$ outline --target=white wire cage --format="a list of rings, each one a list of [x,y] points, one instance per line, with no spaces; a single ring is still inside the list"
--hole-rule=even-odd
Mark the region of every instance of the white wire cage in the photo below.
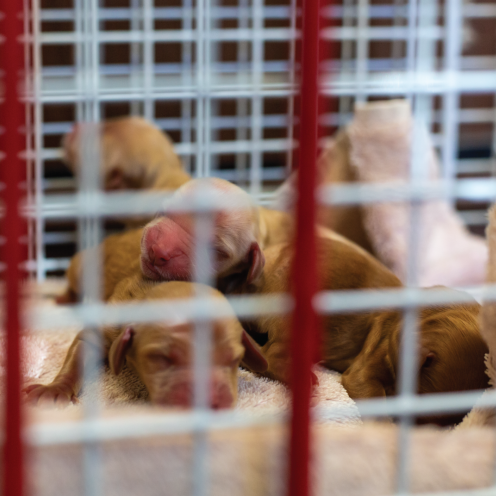
[[[75,248],[89,246],[99,239],[99,220],[83,221],[82,238],[77,235],[77,219],[91,214],[89,205],[77,213],[82,204],[73,193],[93,189],[95,177],[77,183],[60,163],[60,138],[78,121],[98,121],[119,115],[143,115],[170,134],[187,170],[197,177],[215,175],[238,183],[263,204],[270,204],[275,189],[292,171],[293,141],[293,97],[297,90],[295,78],[296,2],[251,0],[154,2],[150,0],[46,2],[32,2],[31,18],[25,20],[30,32],[29,64],[33,69],[29,97],[28,128],[28,190],[30,197],[29,268],[40,282],[65,269]],[[378,2],[344,0],[325,9],[331,25],[323,33],[341,56],[325,62],[330,76],[324,87],[330,110],[321,123],[329,136],[350,119],[354,102],[402,97],[412,100],[416,118],[426,122],[442,161],[442,176],[448,183],[464,176],[478,177],[474,192],[463,193],[463,180],[450,199],[471,200],[459,205],[464,221],[476,230],[485,226],[485,210],[494,193],[477,185],[492,184],[487,178],[494,172],[496,60],[496,40],[488,40],[486,34],[496,26],[496,7],[491,3],[433,2],[429,0]],[[88,416],[94,423],[91,433],[83,424],[79,430],[46,429],[34,434],[39,444],[122,437],[154,432],[205,431],[216,425],[226,427],[274,420],[246,418],[241,414],[211,416],[198,411],[142,426],[134,419],[113,428],[97,419],[98,411],[89,409]],[[478,395],[470,392],[449,398],[417,398],[413,404],[406,401],[412,384],[405,386],[404,393],[386,404],[375,400],[360,406],[363,416],[404,415],[406,433],[413,414],[429,411],[447,411],[470,407]],[[95,327],[104,321],[123,322],[137,318],[133,308],[110,309],[96,302],[87,302],[75,311],[55,310],[43,311],[34,318],[40,328],[76,322]],[[399,308],[416,308],[424,296],[411,289],[384,295],[340,294],[319,301],[323,312],[380,307],[384,301]],[[230,300],[239,315],[251,315],[261,311],[286,311],[288,302],[282,298],[266,301],[239,298]],[[203,494],[205,449],[200,434],[197,440],[195,494]],[[98,451],[92,451],[87,459],[88,494],[98,494]],[[400,466],[399,489],[407,489],[408,442],[404,441]],[[145,321],[163,316],[168,308],[148,306]],[[330,202],[360,202],[363,197],[345,196],[330,198]],[[428,300],[445,298],[434,292]],[[405,377],[413,376],[412,369],[405,368]],[[470,32],[473,40],[464,41]]]
[[[75,122],[132,114],[144,115],[170,134],[186,168],[196,176],[216,175],[238,183],[267,204],[276,185],[283,181],[292,165],[292,97],[294,93],[295,11],[291,2],[250,2],[221,3],[118,3],[33,4],[32,16],[32,65],[34,69],[31,122],[32,136],[30,153],[35,204],[40,205],[53,194],[74,190],[76,183],[60,161],[60,139]],[[330,81],[327,87],[330,111],[322,124],[330,135],[351,117],[353,101],[422,95],[429,99],[424,120],[430,123],[433,140],[443,159],[444,176],[492,174],[493,166],[493,57],[488,38],[496,12],[491,4],[440,5],[434,2],[376,4],[345,2],[325,10],[335,27],[328,29],[325,36],[333,40],[342,57],[328,61]],[[44,220],[41,211],[36,214],[30,266],[40,280],[53,273],[62,273],[75,246],[74,225],[67,221]],[[463,218],[470,226],[484,226],[484,205],[461,205]]]

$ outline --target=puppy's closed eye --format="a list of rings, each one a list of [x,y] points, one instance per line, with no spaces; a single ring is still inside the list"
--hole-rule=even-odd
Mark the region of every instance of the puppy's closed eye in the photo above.
[[[162,354],[158,353],[154,353],[147,355],[148,363],[149,361],[150,366],[157,370],[165,370],[173,365],[173,361],[168,357]]]
[[[223,250],[218,248],[217,247],[214,251],[215,257],[218,261],[224,261],[230,258],[231,257],[230,254]]]

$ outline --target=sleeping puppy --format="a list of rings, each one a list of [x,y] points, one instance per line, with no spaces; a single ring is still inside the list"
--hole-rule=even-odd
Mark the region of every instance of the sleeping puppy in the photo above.
[[[317,204],[317,223],[352,241],[370,253],[375,255],[370,238],[366,231],[364,223],[363,209],[362,205],[333,205]],[[338,185],[357,182],[356,172],[350,163],[351,145],[346,132],[341,130],[333,137],[331,142],[325,147],[318,159],[317,165],[318,185]],[[297,187],[297,173],[295,170],[278,189],[275,195],[274,208],[286,211],[293,211],[295,206]]]
[[[191,181],[183,186],[175,193],[169,206],[173,206],[174,210],[156,219],[145,227],[141,243],[141,265],[144,276],[155,280],[190,279],[195,246],[194,225],[194,213],[180,211],[182,205],[189,206],[195,194],[210,190],[211,195],[218,198],[226,197],[233,204],[230,210],[225,209],[216,213],[214,219],[214,230],[210,241],[212,245],[214,270],[219,281],[225,281],[228,277],[232,285],[239,277],[250,282],[260,275],[264,263],[262,250],[267,246],[290,240],[293,233],[293,220],[288,214],[271,210],[256,206],[249,194],[230,182],[217,178],[202,178]]]
[[[62,142],[64,160],[70,169],[76,174],[80,166],[79,152],[81,144],[82,130],[89,126],[97,126],[100,136],[100,145],[101,167],[105,190],[147,189],[156,190],[175,190],[191,178],[184,170],[181,161],[175,152],[171,140],[159,129],[151,123],[140,117],[125,117],[105,121],[99,124],[85,123],[75,125],[71,132],[65,135]]]
[[[481,307],[474,300],[473,304],[446,305],[422,308],[419,313],[419,324],[420,338],[418,354],[420,369],[418,380],[418,393],[451,392],[487,388],[489,384],[484,365],[484,356],[489,351],[480,334],[478,316]],[[399,367],[398,360],[403,318],[399,312],[380,312],[372,315],[369,334],[360,353],[343,374],[342,383],[352,397],[369,397],[395,394],[396,382],[396,372]]]
[[[342,383],[352,398],[363,398],[391,395],[396,393],[396,376],[398,369],[398,351],[402,325],[402,313],[391,311],[377,311],[324,316],[320,355],[324,365],[343,374]],[[479,332],[478,319],[479,305],[475,303],[471,305],[452,305],[426,308],[420,311],[418,360],[419,366],[418,393],[427,393],[457,391],[487,388],[488,382],[484,365],[484,355],[489,351]],[[337,238],[318,238],[318,269],[321,279],[321,290],[359,290],[401,287],[401,283],[388,269],[366,252],[348,241],[341,241]],[[266,334],[267,341],[261,350],[268,362],[266,376],[288,383],[290,363],[289,350],[290,331],[290,316],[263,316],[246,325],[248,331]],[[264,253],[266,262],[262,275],[256,280],[241,287],[237,292],[264,294],[288,292],[292,260],[292,248],[287,243],[268,248]]]
[[[244,279],[250,280],[261,273],[264,261],[262,251],[258,243],[261,226],[259,212],[248,194],[231,183],[218,179],[196,179],[188,183],[175,193],[169,203],[172,212],[151,222],[143,229],[136,229],[108,237],[100,246],[102,251],[103,263],[102,299],[107,300],[121,280],[131,275],[140,274],[141,270],[148,279],[165,281],[172,280],[192,280],[192,261],[195,246],[194,233],[194,215],[189,212],[177,212],[183,204],[188,206],[195,191],[206,191],[209,187],[215,195],[225,193],[234,195],[230,198],[238,204],[232,210],[218,212],[215,216],[215,226],[212,239],[214,272],[221,279],[242,272]],[[59,304],[77,301],[79,297],[80,274],[87,257],[87,252],[81,252],[74,256],[67,271],[68,287],[65,293],[58,299]]]
[[[172,142],[165,133],[148,121],[140,117],[125,117],[105,121],[101,123],[83,123],[75,125],[71,131],[65,135],[62,141],[63,159],[72,172],[77,175],[80,165],[80,150],[83,130],[89,127],[97,128],[100,138],[100,165],[104,190],[139,190],[162,191],[171,193],[192,178],[184,171],[182,163],[175,151]],[[120,217],[115,219],[129,229],[141,227],[154,218],[149,215],[140,216]]]
[[[151,123],[140,117],[122,117],[124,118],[111,119],[98,124],[86,123],[75,125],[71,132],[67,133],[62,140],[63,158],[72,172],[76,174],[80,164],[79,155],[82,131],[87,126],[97,126],[100,134],[100,149],[102,173],[104,177],[104,186],[106,190],[116,190],[137,189],[174,191],[191,180],[191,176],[184,171],[181,161],[175,152],[171,141],[167,135]],[[290,216],[282,212],[259,207],[261,237],[266,240],[264,247],[288,240],[285,233],[290,223]],[[231,183],[218,179],[219,191]],[[194,188],[204,186],[202,180],[193,180]],[[241,189],[231,184],[231,188]]]
[[[147,389],[153,404],[183,407],[191,406],[192,399],[192,384],[193,378],[192,365],[194,325],[185,319],[184,315],[171,315],[167,321],[151,324],[137,324],[103,328],[103,340],[104,356],[112,372],[118,376],[126,362],[135,370]],[[245,333],[233,312],[230,317],[217,319],[212,322],[212,360],[210,405],[214,409],[229,408],[235,405],[237,398],[237,379],[238,367],[242,360],[245,365],[262,371],[267,364]],[[83,339],[92,339],[86,333],[79,333],[72,344],[61,369],[50,385],[33,384],[25,389],[28,401],[34,404],[39,403],[64,405],[76,399],[81,387],[81,362]],[[132,300],[146,301],[183,299],[193,297],[198,285],[186,282],[170,282],[156,283],[144,280],[140,277],[131,277],[120,283],[110,301],[117,302]],[[208,291],[209,296],[226,301],[218,291],[202,286],[202,292]]]
[[[239,280],[250,281],[259,276],[263,268],[264,260],[261,248],[269,244],[288,240],[292,235],[292,220],[288,214],[257,207],[248,194],[233,184],[217,178],[203,178],[190,181],[176,192],[168,203],[172,211],[154,220],[142,229],[136,229],[110,236],[100,245],[103,265],[102,297],[105,301],[110,297],[119,281],[142,270],[146,277],[153,280],[191,280],[195,244],[194,227],[194,215],[190,212],[179,212],[181,205],[189,206],[196,191],[209,191],[216,196],[229,195],[229,201],[233,201],[233,208],[215,213],[215,222],[211,240],[213,251],[212,256],[215,275],[220,286],[234,287]],[[78,301],[80,292],[80,274],[87,256],[86,252],[80,252],[74,256],[66,273],[68,286],[64,294],[57,299],[58,303],[69,303]]]

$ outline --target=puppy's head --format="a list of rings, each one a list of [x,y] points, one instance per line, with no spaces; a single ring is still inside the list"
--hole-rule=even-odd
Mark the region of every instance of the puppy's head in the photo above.
[[[484,356],[489,351],[480,333],[478,320],[479,306],[475,305],[456,305],[426,309],[421,312],[420,333],[420,368],[418,390],[419,394],[441,392],[450,392],[483,389],[488,387],[488,377],[485,372]]]
[[[417,392],[421,394],[453,392],[484,389],[489,387],[489,379],[485,372],[484,356],[489,351],[479,331],[478,313],[480,307],[476,304],[471,305],[455,305],[435,307],[424,309],[420,312],[419,333],[419,351],[418,358],[419,370]],[[418,424],[432,423],[440,425],[453,425],[461,422],[467,411],[448,414],[433,414],[416,418]]]
[[[193,370],[194,324],[180,318],[175,318],[163,323],[124,326],[116,339],[112,343],[108,358],[112,373],[119,374],[126,361],[135,369],[149,392],[151,401],[155,404],[182,407],[192,406],[194,375]],[[245,332],[236,317],[232,316],[215,320],[209,324],[201,324],[200,329],[208,325],[211,330],[211,367],[209,379],[210,406],[214,409],[230,408],[235,405],[237,398],[237,380],[238,368],[242,360],[256,370],[265,370],[267,366],[257,347],[247,340]],[[193,284],[176,282],[157,285],[147,297],[154,298],[167,296],[180,297],[192,296]],[[212,289],[213,296],[223,299],[222,295]],[[173,295],[167,287],[172,285]],[[167,291],[161,291],[164,286]]]
[[[191,181],[179,189],[174,195],[169,205],[169,213],[152,221],[144,229],[141,245],[141,265],[143,274],[151,280],[191,280],[194,264],[195,242],[195,217],[193,213],[181,210],[181,208],[189,207],[194,200],[197,193],[210,195],[213,199],[222,198],[232,202],[232,209],[224,209],[215,213],[212,233],[209,241],[211,245],[213,269],[215,276],[220,279],[230,278],[234,281],[240,273],[245,278],[253,279],[259,276],[263,269],[264,257],[258,243],[259,231],[259,215],[248,194],[229,182],[214,178],[204,178]]]
[[[76,174],[80,166],[82,139],[85,130],[89,130],[99,136],[99,149],[103,184],[106,190],[116,190],[148,188],[152,187],[159,173],[166,169],[181,169],[180,159],[175,154],[171,143],[167,136],[151,123],[140,117],[126,117],[106,121],[101,123],[82,123],[75,125],[71,131],[64,136],[62,141],[63,159],[71,170]]]
[[[109,354],[109,363],[112,371],[118,375],[126,359],[137,372],[147,389],[154,404],[187,407],[191,406],[193,398],[193,341],[194,325],[187,323],[171,325],[155,324],[146,324],[125,327],[118,338],[113,344]],[[235,405],[237,398],[237,372],[244,353],[242,342],[242,329],[238,322],[217,321],[213,326],[213,336],[212,367],[210,375],[210,404],[213,409],[229,408]]]
[[[475,301],[474,304],[463,304],[436,306],[421,309],[419,317],[418,330],[418,364],[419,368],[418,383],[418,393],[423,394],[483,389],[488,387],[488,377],[485,372],[484,356],[489,351],[480,333],[478,316],[480,307]],[[395,370],[399,370],[398,358],[400,337],[402,329],[402,320],[397,318],[394,331],[395,338],[390,341],[390,350],[389,354]]]

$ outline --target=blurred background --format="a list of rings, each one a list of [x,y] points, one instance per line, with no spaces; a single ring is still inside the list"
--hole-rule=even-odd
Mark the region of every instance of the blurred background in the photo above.
[[[51,0],[33,2],[30,60],[35,75],[31,93],[29,166],[30,192],[34,204],[40,205],[52,194],[74,192],[77,184],[60,157],[60,140],[75,122],[141,114],[154,122],[171,136],[187,170],[198,176],[215,175],[232,181],[247,189],[263,203],[270,202],[271,194],[292,168],[294,68],[296,27],[295,0]],[[354,102],[411,96],[418,90],[430,97],[428,120],[434,143],[445,165],[454,158],[445,176],[491,176],[496,170],[494,155],[496,111],[492,77],[496,68],[496,5],[492,2],[453,2],[448,9],[443,1],[425,0],[410,4],[400,0],[340,0],[325,9],[331,60],[325,61],[330,81],[326,85],[328,111],[321,122],[326,136],[330,136],[350,119]],[[76,226],[74,221],[35,215],[31,223],[30,270],[41,280],[50,275],[62,275],[76,247]],[[461,202],[457,206],[465,222],[478,234],[484,233],[486,203]],[[441,71],[462,70],[466,90],[453,92],[442,78],[435,79]],[[412,69],[432,74],[416,90],[408,87]],[[120,228],[114,223],[106,223],[108,233]]]

